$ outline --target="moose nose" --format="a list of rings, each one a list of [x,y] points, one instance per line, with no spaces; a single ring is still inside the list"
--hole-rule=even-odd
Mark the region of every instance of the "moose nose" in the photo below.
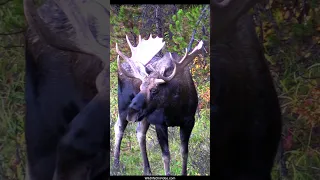
[[[145,95],[141,93],[138,93],[132,100],[131,105],[130,103],[129,108],[133,109],[137,111],[141,110],[143,108],[145,100]]]

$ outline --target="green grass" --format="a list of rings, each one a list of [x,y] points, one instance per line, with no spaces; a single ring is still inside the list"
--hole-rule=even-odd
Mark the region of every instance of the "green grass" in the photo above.
[[[316,48],[307,50],[310,44],[301,42],[294,39],[290,44],[278,44],[271,47],[265,46],[267,55],[269,50],[280,45],[280,53],[268,57],[268,61],[272,62],[271,69],[277,90],[283,117],[283,139],[284,157],[281,161],[285,163],[285,167],[280,167],[278,157],[273,170],[273,179],[278,179],[281,177],[290,180],[309,180],[320,179],[320,130],[320,90],[319,86],[320,82],[320,78],[315,78],[320,76],[320,68],[319,64],[320,58],[317,54],[320,46],[315,43]],[[287,169],[287,176],[280,175],[283,168]],[[301,54],[309,55],[307,58],[301,56]],[[307,35],[304,39],[311,39]],[[319,34],[314,34],[318,36]]]
[[[24,72],[24,59],[22,49],[13,49],[6,51],[0,50],[0,123],[0,179],[22,179],[24,175],[25,152],[24,133]]]

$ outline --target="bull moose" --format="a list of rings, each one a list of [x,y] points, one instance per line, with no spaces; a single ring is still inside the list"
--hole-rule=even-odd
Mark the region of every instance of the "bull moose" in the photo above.
[[[264,54],[263,49],[257,37],[252,15],[247,12],[260,0],[211,0],[211,33],[210,37],[211,55],[211,104],[211,158],[211,174],[215,179],[228,180],[271,180],[271,172],[281,136],[281,113],[277,96]]]
[[[86,0],[82,1],[70,0],[48,0],[37,9],[32,0],[24,0],[24,11],[28,26],[25,38],[26,80],[25,94],[26,104],[25,133],[27,152],[27,165],[26,180],[48,180],[52,179],[77,180],[93,180],[106,179],[109,175],[109,130],[109,70],[108,66],[109,54],[109,29],[108,25],[109,9],[105,1],[92,1]]]
[[[170,155],[168,143],[168,126],[180,126],[180,131],[182,162],[182,175],[187,175],[188,143],[195,121],[195,114],[198,103],[198,99],[196,90],[188,65],[194,58],[200,54],[203,44],[201,40],[191,53],[186,50],[185,54],[182,58],[176,53],[167,52],[162,58],[154,56],[163,48],[165,44],[160,37],[153,38],[151,34],[148,40],[141,39],[139,34],[139,44],[135,47],[131,44],[128,36],[126,36],[127,42],[131,50],[131,59],[121,52],[117,44],[116,45],[118,68],[118,118],[114,128],[115,132],[114,159],[114,167],[119,168],[120,145],[126,127],[129,122],[139,122],[136,131],[143,161],[144,175],[152,175],[147,155],[146,146],[146,134],[150,124],[154,124],[156,129],[158,140],[161,148],[165,174],[170,176]],[[126,61],[121,64],[119,56],[120,56]]]

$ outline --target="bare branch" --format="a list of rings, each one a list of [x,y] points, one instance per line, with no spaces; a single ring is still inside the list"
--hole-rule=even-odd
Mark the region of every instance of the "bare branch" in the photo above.
[[[199,17],[198,21],[196,22],[196,26],[194,30],[193,31],[192,36],[187,49],[187,52],[191,52],[190,51],[192,47],[192,45],[194,41],[194,36],[196,32],[196,28],[199,24],[201,20],[205,14],[206,10],[208,9],[209,5],[205,5],[207,6],[203,7],[201,14]]]

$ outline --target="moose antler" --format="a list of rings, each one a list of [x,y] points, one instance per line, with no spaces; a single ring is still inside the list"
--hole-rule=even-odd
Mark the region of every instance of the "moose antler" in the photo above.
[[[126,39],[129,46],[131,50],[132,55],[130,59],[134,60],[132,61],[143,63],[141,64],[146,65],[160,50],[164,47],[165,43],[166,42],[162,42],[163,40],[163,38],[159,38],[158,35],[156,38],[152,38],[152,37],[151,33],[150,36],[148,40],[141,39],[141,35],[139,35],[139,42],[137,46],[135,47],[133,47],[129,40],[127,35],[126,34]]]
[[[134,64],[131,66],[129,62],[130,67],[135,67],[135,68],[131,68],[133,72],[133,74],[128,72],[129,71],[127,71],[122,67],[120,62],[119,55],[117,57],[117,63],[119,71],[122,73],[126,76],[132,78],[137,78],[141,80],[143,80],[145,76],[142,76],[139,72],[134,70],[136,68],[136,66]]]
[[[186,47],[186,52],[184,56],[181,60],[177,61],[174,60],[170,52],[170,56],[171,60],[172,61],[174,65],[174,69],[171,75],[167,77],[163,76],[160,72],[159,75],[159,77],[166,82],[168,82],[172,80],[175,76],[177,72],[178,71],[182,72],[185,67],[194,60],[194,58],[200,54],[201,53],[200,49],[201,50],[203,45],[203,41],[200,41],[196,47],[194,48],[192,52],[188,54],[187,52],[187,48]],[[155,71],[154,68],[153,70]]]
[[[116,50],[118,54],[117,62],[119,71],[120,71],[127,76],[140,79],[143,81],[146,76],[149,76],[145,71],[145,65],[151,60],[153,56],[161,50],[165,43],[161,41],[163,39],[157,37],[153,39],[151,34],[149,40],[141,40],[141,36],[139,34],[139,43],[137,47],[133,47],[128,38],[128,36],[126,36],[127,41],[132,53],[131,59],[126,56],[118,49],[118,45],[116,43]],[[175,76],[178,71],[183,71],[184,68],[199,54],[201,49],[203,45],[203,41],[200,41],[196,47],[194,48],[192,52],[188,54],[186,48],[186,53],[182,59],[178,61],[174,60],[170,52],[170,58],[174,65],[173,72],[167,78],[161,73],[157,70],[155,70],[151,65],[147,66],[161,78],[156,80],[159,84],[171,81]],[[130,73],[123,69],[120,63],[119,56],[121,56],[130,66],[133,72],[134,73]],[[147,56],[143,56],[144,51]],[[147,53],[146,50],[150,50]]]
[[[151,33],[150,36],[148,40],[141,39],[141,35],[139,35],[139,42],[137,46],[135,47],[131,44],[129,39],[127,35],[126,34],[126,39],[131,51],[132,56],[130,58],[124,55],[119,49],[117,43],[116,44],[116,51],[130,66],[133,72],[133,74],[130,73],[125,71],[121,66],[119,62],[118,61],[118,66],[119,70],[127,76],[132,77],[134,77],[142,80],[148,75],[146,71],[145,66],[163,47],[165,44],[165,42],[162,42],[162,38],[157,37],[153,39]]]
[[[75,51],[92,55],[96,56],[106,63],[110,62],[109,61],[109,49],[106,44],[109,44],[104,42],[102,46],[94,37],[89,27],[88,21],[89,15],[94,16],[98,19],[97,23],[103,23],[104,28],[99,29],[101,34],[103,30],[105,38],[109,36],[108,23],[109,22],[105,20],[109,18],[109,12],[110,8],[107,4],[102,1],[98,3],[94,4],[89,3],[87,0],[82,1],[74,0],[53,0],[60,8],[64,13],[68,19],[72,27],[75,32],[75,38],[70,33],[70,29],[64,32],[53,32],[49,24],[45,23],[43,19],[39,15],[33,0],[24,0],[24,10],[26,18],[30,27],[36,31],[40,38],[44,40],[49,44],[55,47],[62,49],[66,49],[71,51]],[[99,6],[95,6],[95,10],[89,6],[99,4]],[[103,39],[109,41],[109,38]],[[63,37],[67,36],[69,38],[63,38]],[[64,34],[64,33],[69,33],[68,35]],[[61,36],[62,33],[65,36]]]

